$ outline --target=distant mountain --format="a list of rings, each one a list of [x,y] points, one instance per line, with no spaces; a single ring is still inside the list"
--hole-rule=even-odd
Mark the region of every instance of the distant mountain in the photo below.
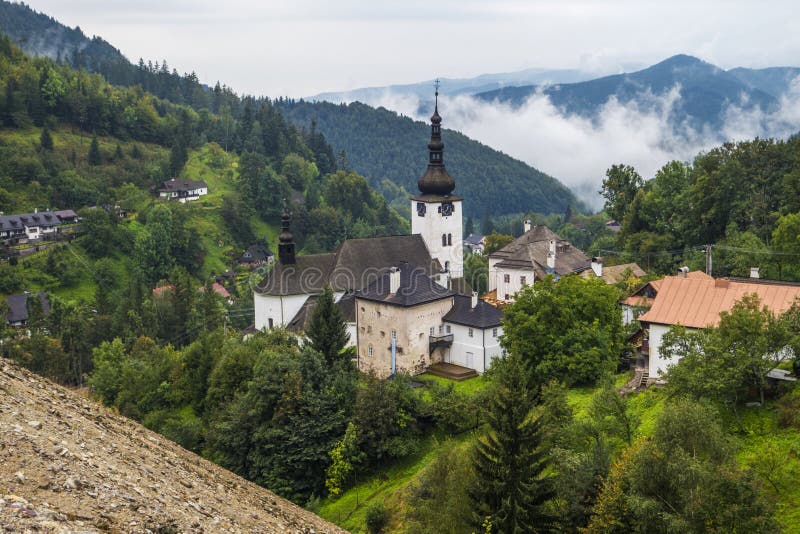
[[[575,69],[550,69],[532,68],[508,73],[485,74],[470,78],[440,78],[440,93],[444,96],[452,96],[460,94],[472,94],[490,91],[509,86],[518,86],[536,84],[571,83],[592,79],[599,74]],[[428,101],[432,96],[433,79],[417,83],[361,88],[348,91],[326,92],[309,97],[305,100],[339,103],[356,101],[369,104],[377,103],[388,94],[402,96],[411,96]]]
[[[383,108],[373,108],[362,103],[339,104],[298,101],[278,101],[288,119],[307,129],[313,128],[322,133],[338,154],[343,149],[346,153],[347,165],[370,179],[371,184],[383,192],[395,207],[408,211],[409,207],[408,194],[417,192],[417,181],[424,171],[427,163],[427,142],[430,137],[430,126]],[[464,208],[468,215],[479,219],[487,212],[495,215],[532,211],[543,213],[563,213],[569,205],[580,206],[572,192],[557,180],[511,157],[452,130],[445,129],[442,134],[445,147],[445,165],[456,181],[455,194],[465,197]]]
[[[0,1],[0,30],[8,36],[23,51],[32,56],[43,56],[75,66],[81,66],[95,72],[98,63],[127,61],[120,51],[100,37],[88,38],[79,27],[69,28],[48,15],[34,11],[24,3]]]
[[[736,68],[729,70],[728,73],[734,76],[740,81],[751,88],[763,91],[779,99],[791,89],[791,85],[800,75],[800,68],[796,67],[771,67],[762,69]]]
[[[732,103],[744,109],[760,108],[766,110],[774,109],[778,102],[779,95],[773,94],[788,86],[791,71],[780,69],[770,73],[768,68],[763,70],[741,69],[727,71],[694,57],[686,55],[677,55],[650,67],[630,73],[609,76],[587,81],[549,86],[535,86],[507,87],[477,94],[476,97],[486,101],[497,101],[520,106],[533,94],[540,91],[550,97],[553,104],[568,113],[591,117],[613,97],[623,103],[635,102],[644,110],[658,105],[657,100],[651,97],[664,95],[677,86],[680,90],[680,97],[672,111],[673,124],[680,125],[719,127],[723,119],[726,107]]]

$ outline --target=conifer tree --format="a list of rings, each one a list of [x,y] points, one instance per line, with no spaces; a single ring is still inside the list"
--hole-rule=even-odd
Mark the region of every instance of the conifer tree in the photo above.
[[[40,145],[43,150],[52,150],[54,145],[53,144],[53,140],[48,128],[46,127],[42,129],[40,137]]]
[[[322,294],[318,297],[317,304],[312,315],[311,324],[306,333],[310,341],[312,348],[324,356],[327,362],[331,364],[339,358],[340,353],[347,343],[350,337],[340,310],[334,303],[333,293],[330,287],[326,287]]]
[[[515,354],[509,354],[498,368],[497,385],[490,400],[488,414],[489,432],[479,440],[474,451],[474,466],[477,477],[476,486],[469,492],[475,506],[475,526],[482,530],[487,529],[494,533],[506,534],[551,532],[556,530],[555,517],[548,508],[549,502],[555,495],[552,479],[544,474],[549,459],[542,444],[543,434],[539,417],[533,418],[530,413],[534,405],[534,397],[527,384],[529,374],[523,359]]]
[[[92,139],[88,154],[88,161],[89,165],[96,166],[101,164],[101,157],[99,148],[99,144],[96,136],[93,136]]]

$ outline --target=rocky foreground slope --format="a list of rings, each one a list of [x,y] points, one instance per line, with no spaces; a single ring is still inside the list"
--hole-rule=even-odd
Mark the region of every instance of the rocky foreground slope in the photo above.
[[[0,531],[89,532],[244,532],[330,533],[343,531],[311,513],[187,451],[136,423],[113,413],[99,405],[16,366],[0,358]]]

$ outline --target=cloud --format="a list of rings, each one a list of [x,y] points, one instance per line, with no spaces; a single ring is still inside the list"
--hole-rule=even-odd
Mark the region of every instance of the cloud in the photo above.
[[[680,102],[680,86],[660,95],[644,93],[634,102],[623,103],[613,98],[606,102],[592,119],[567,113],[552,104],[548,96],[540,92],[532,95],[519,109],[497,102],[485,102],[466,95],[448,98],[439,105],[446,126],[521,160],[559,179],[591,207],[600,209],[602,201],[598,193],[606,170],[615,163],[632,164],[644,178],[651,178],[660,167],[672,160],[691,161],[699,152],[708,150],[728,140],[738,141],[760,137],[785,138],[800,130],[800,77],[774,110],[748,109],[740,103],[728,105],[725,110],[723,124],[716,132],[708,128],[698,131],[685,124],[675,125],[675,112]],[[418,113],[419,103],[415,98],[386,92],[372,103],[424,121],[428,118]]]

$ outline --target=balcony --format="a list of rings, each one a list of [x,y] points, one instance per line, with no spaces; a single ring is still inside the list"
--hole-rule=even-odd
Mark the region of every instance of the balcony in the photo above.
[[[453,334],[442,334],[438,335],[429,335],[429,348],[431,351],[439,347],[448,347],[452,346],[453,342]]]

